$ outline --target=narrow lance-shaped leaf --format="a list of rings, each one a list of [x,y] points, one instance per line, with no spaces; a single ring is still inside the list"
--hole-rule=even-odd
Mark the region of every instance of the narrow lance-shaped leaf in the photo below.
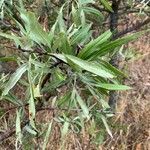
[[[45,150],[48,142],[49,137],[51,132],[52,126],[52,120],[49,124],[45,137],[44,142],[42,149],[43,150]]]
[[[112,132],[111,131],[107,123],[107,122],[106,118],[102,115],[100,115],[106,129],[111,138],[113,138]]]
[[[75,34],[71,37],[70,41],[71,45],[73,45],[79,43],[80,43],[85,40],[85,38],[90,34],[88,34],[91,27],[91,23],[90,25],[87,25],[80,29],[79,28],[77,32],[75,32]]]
[[[3,96],[8,94],[9,90],[13,88],[21,77],[23,73],[27,70],[28,66],[27,64],[24,64],[20,66],[16,71],[16,72],[12,74],[9,80],[6,85],[2,94]]]
[[[127,75],[113,66],[109,63],[108,62],[101,59],[100,58],[99,63],[112,72],[117,76],[122,77],[127,77]]]
[[[21,37],[19,37],[15,35],[8,34],[0,32],[0,36],[1,36],[8,39],[13,40],[14,40],[17,46],[20,45],[21,47],[22,44],[20,40],[21,40]]]
[[[37,19],[34,14],[35,13],[23,11],[20,10],[20,15],[21,17],[24,22],[27,33],[25,33],[29,38],[30,36],[30,39],[38,43],[38,44],[42,44],[41,43],[48,46],[50,49],[51,47],[52,36],[43,30],[42,26],[41,26],[37,20]]]
[[[1,0],[0,3],[0,8],[3,6],[4,0]]]
[[[109,108],[111,107],[107,104],[109,103],[107,102],[102,98],[99,96],[95,90],[96,89],[92,89],[94,88],[90,85],[87,86],[88,89],[91,93],[96,99],[97,100],[100,102],[104,110],[105,109]]]
[[[21,125],[20,116],[20,112],[17,111],[16,124],[16,130],[17,142],[18,140],[21,144],[22,133],[21,135]]]
[[[72,13],[71,11],[73,21],[77,27],[78,26],[79,26],[81,22],[80,20],[79,11],[79,10],[75,8],[73,4],[72,5]]]
[[[80,18],[83,29],[84,28],[86,24],[86,20],[84,11],[81,9],[80,14]]]
[[[97,49],[99,47],[105,42],[112,36],[112,34],[110,30],[109,30],[105,32],[97,38],[90,42],[86,45],[85,44],[85,48],[83,48],[80,52],[78,56],[83,59],[87,59],[91,57],[91,56]]]
[[[64,123],[61,133],[61,138],[64,139],[64,138],[68,132],[70,123],[66,120]]]
[[[58,21],[60,32],[65,32],[66,30],[66,26],[64,22],[63,16],[63,12],[64,4],[60,9],[59,14],[57,19]]]
[[[14,95],[13,95],[10,91],[7,95],[3,96],[3,100],[4,99],[8,101],[13,104],[18,106],[23,105],[22,101],[20,100]]]
[[[95,63],[86,61],[78,58],[74,56],[69,55],[65,55],[67,59],[68,59],[73,62],[73,63],[77,65],[83,69],[99,76],[107,78],[111,78],[115,77],[114,75],[107,71],[99,65]]]
[[[79,104],[81,108],[82,109],[85,116],[89,119],[89,110],[87,106],[86,105],[86,104],[82,99],[76,90],[74,89],[75,90],[76,98],[75,98]]]
[[[31,126],[36,130],[34,121],[35,117],[36,110],[35,109],[34,94],[33,85],[32,78],[31,63],[31,57],[29,57],[29,65],[28,74],[29,86],[30,92],[29,107],[29,118]]]
[[[98,48],[100,49],[98,49],[91,54],[91,56],[92,60],[94,60],[99,56],[103,56],[109,53],[110,52],[111,52],[117,47],[122,46],[122,45],[132,41],[136,39],[146,32],[149,31],[149,30],[145,31],[144,31],[136,33],[129,35],[126,36],[115,40],[110,42],[105,43]]]
[[[15,57],[10,57],[12,56],[8,57],[0,57],[0,62],[6,62],[13,61],[17,61],[17,58]]]
[[[80,5],[86,5],[84,4],[94,3],[94,0],[79,0]]]
[[[98,16],[102,19],[103,19],[103,14],[98,10],[94,8],[90,7],[83,7],[83,9],[86,13],[90,14],[94,14]]]
[[[112,90],[127,90],[131,89],[131,87],[124,85],[110,84],[98,83],[100,84],[90,84],[96,87],[105,88],[103,89]]]
[[[109,0],[100,0],[100,1],[106,9],[110,11],[111,12],[113,12],[113,10],[110,5],[108,1]]]
[[[69,55],[73,54],[73,51],[69,41],[68,38],[65,33],[61,33],[60,35],[60,39],[58,40],[62,41],[60,43],[60,48],[59,46],[60,51],[66,54],[71,54]]]

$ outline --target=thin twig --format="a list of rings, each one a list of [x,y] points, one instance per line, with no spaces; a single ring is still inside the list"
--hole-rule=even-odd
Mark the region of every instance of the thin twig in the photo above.
[[[8,138],[15,134],[16,130],[16,128],[14,127],[12,128],[7,130],[3,133],[0,134],[0,142],[2,142]],[[21,123],[21,128],[25,127],[29,122],[29,120],[26,121]]]
[[[126,29],[116,34],[114,37],[116,39],[123,36],[128,33],[132,32],[136,30],[138,30],[145,25],[148,25],[146,24],[150,23],[150,17],[148,17],[145,21],[138,23],[129,28]]]

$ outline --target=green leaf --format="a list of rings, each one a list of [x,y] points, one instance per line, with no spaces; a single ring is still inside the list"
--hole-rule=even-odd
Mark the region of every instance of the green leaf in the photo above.
[[[110,71],[115,75],[121,77],[126,77],[128,76],[113,66],[109,63],[101,59],[99,61],[99,64],[103,65],[104,67]]]
[[[75,100],[76,99],[80,106],[83,111],[84,115],[89,119],[90,118],[89,115],[89,110],[87,106],[86,105],[86,104],[82,99],[76,90],[77,89],[73,89],[73,91],[75,91],[76,96]]]
[[[22,19],[24,22],[26,30],[26,33],[25,34],[32,40],[39,44],[43,44],[49,46],[47,47],[51,48],[51,43],[52,39],[51,35],[44,31],[42,27],[37,20],[37,19],[34,14],[35,13],[30,12],[20,11],[20,15]]]
[[[130,90],[131,88],[131,87],[124,85],[110,84],[98,83],[100,84],[91,84],[91,85],[102,88],[109,90]]]
[[[83,5],[91,3],[95,3],[95,1],[93,0],[79,0],[79,2],[82,6]]]
[[[90,25],[87,25],[80,29],[79,28],[77,32],[75,32],[75,34],[71,37],[70,41],[71,45],[78,44],[85,40],[85,38],[90,34],[88,34],[91,27],[91,23]]]
[[[1,0],[0,3],[0,10],[3,5],[5,0]]]
[[[104,17],[102,13],[98,10],[94,8],[90,7],[83,7],[83,9],[86,13],[90,14],[94,14],[100,17],[101,18],[103,18]]]
[[[103,99],[101,95],[99,97],[99,94],[96,90],[96,89],[89,85],[87,87],[88,89],[91,93],[96,99],[96,101],[97,99],[99,103],[100,102],[103,108],[103,109],[107,109],[111,107],[109,106],[107,101]]]
[[[37,85],[37,86],[33,88],[34,96],[35,98],[43,96],[40,94],[40,84]]]
[[[34,123],[31,121],[34,121],[35,115],[35,105],[34,98],[32,96],[29,101],[29,118],[31,122],[32,127],[34,128]],[[33,124],[32,125],[32,123],[33,123]]]
[[[30,134],[37,135],[37,133],[30,125],[26,125],[25,128],[26,131],[30,133]]]
[[[31,62],[31,55],[29,58],[29,64],[28,73],[29,87],[30,92],[29,107],[29,115],[30,125],[36,130],[34,121],[36,112],[35,106],[34,95],[34,88],[32,87],[34,87],[32,75]]]
[[[65,121],[63,126],[62,129],[61,134],[61,138],[64,139],[64,138],[68,132],[70,123],[67,121]],[[66,119],[67,119],[67,118],[66,117]]]
[[[100,114],[102,120],[107,131],[111,138],[113,138],[112,132],[111,131],[109,127],[106,119],[105,116],[104,116]]]
[[[113,10],[110,5],[108,1],[109,0],[100,0],[100,1],[106,9],[110,11],[111,12],[113,12]]]
[[[9,90],[13,88],[21,77],[23,73],[27,70],[28,66],[27,64],[24,64],[20,66],[16,71],[16,72],[12,74],[9,80],[6,85],[2,94],[3,96],[8,94]]]
[[[45,150],[46,148],[46,146],[48,142],[49,138],[52,128],[52,120],[49,124],[47,131],[45,136],[43,145],[42,150]]]
[[[90,42],[86,45],[85,44],[85,48],[81,50],[78,56],[83,59],[87,59],[91,57],[94,52],[95,54],[95,52],[99,46],[100,47],[104,42],[109,42],[107,41],[112,35],[112,34],[110,30],[109,30],[105,32],[97,38]]]
[[[80,14],[80,18],[82,27],[84,28],[86,25],[86,21],[85,14],[83,10],[84,9],[81,9]]]
[[[21,38],[22,37],[20,37],[13,35],[0,32],[0,36],[1,36],[8,39],[13,40],[14,40],[17,46],[20,45],[21,47],[22,43],[20,42]]]
[[[145,31],[141,31],[143,32],[140,32],[129,35],[126,36],[110,42],[107,42],[103,44],[95,51],[91,54],[91,58],[94,60],[95,59],[99,56],[103,56],[109,53],[110,52],[111,52],[117,47],[122,46],[122,45],[132,41],[136,39],[142,35],[144,32],[145,34]]]
[[[64,53],[67,54],[73,54],[73,51],[69,41],[68,38],[65,33],[61,33],[59,36],[59,39],[58,39],[60,42],[59,47],[59,51]],[[58,42],[57,43],[58,45]]]
[[[105,68],[95,63],[86,61],[81,59],[74,56],[69,55],[65,55],[67,59],[68,59],[73,62],[73,63],[77,65],[83,69],[99,76],[107,78],[111,78],[115,77],[115,76],[104,69]]]
[[[73,4],[72,5],[72,13],[71,11],[73,21],[77,27],[78,26],[79,26],[81,22],[79,14],[79,10],[75,8]]]
[[[21,131],[21,125],[20,116],[20,112],[17,111],[16,124],[16,130],[17,142],[19,141],[21,143],[22,136]]]
[[[17,58],[15,57],[10,57],[12,56],[8,57],[0,57],[0,62],[4,62],[13,61],[17,61]]]
[[[66,26],[64,22],[63,16],[63,12],[64,4],[60,9],[59,14],[57,18],[59,26],[60,32],[64,32],[62,33],[66,32]]]
[[[2,97],[4,99],[15,105],[19,106],[23,105],[22,101],[17,99],[16,95],[15,97],[10,91],[8,94]]]

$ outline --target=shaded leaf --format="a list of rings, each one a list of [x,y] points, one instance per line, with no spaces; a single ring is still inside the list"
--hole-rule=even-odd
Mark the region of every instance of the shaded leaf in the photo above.
[[[75,34],[71,37],[70,41],[71,45],[77,44],[78,42],[78,44],[85,40],[85,38],[90,34],[88,34],[91,27],[91,25],[87,25],[82,28],[77,30],[79,31],[75,32]]]
[[[93,14],[94,14],[100,17],[101,18],[103,18],[103,14],[98,10],[94,8],[90,7],[83,7],[83,9],[86,13]]]

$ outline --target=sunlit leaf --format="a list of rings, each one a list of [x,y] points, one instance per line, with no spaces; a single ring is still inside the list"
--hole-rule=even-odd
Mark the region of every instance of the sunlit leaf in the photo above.
[[[51,35],[44,31],[42,27],[37,20],[37,18],[36,18],[34,13],[30,12],[20,11],[21,14],[20,15],[25,24],[26,32],[26,34],[29,38],[30,36],[30,39],[38,43],[39,44],[43,44],[49,46],[50,49],[51,47],[51,43],[52,39]]]
[[[13,88],[21,77],[26,70],[27,70],[28,66],[27,64],[24,64],[20,66],[16,71],[16,72],[12,74],[4,89],[2,96],[3,94],[3,96],[8,94],[9,90]]]
[[[44,141],[42,148],[42,150],[45,150],[48,142],[49,138],[52,128],[52,120],[49,124],[47,131],[45,136]]]
[[[101,67],[102,66],[96,64],[96,63],[85,61],[74,56],[68,55],[66,55],[66,58],[73,62],[75,64],[82,68],[82,69],[90,72],[99,76],[107,78],[113,78],[114,76],[114,75],[106,71],[105,70],[105,69]]]
[[[111,131],[108,125],[106,118],[102,115],[100,115],[103,122],[107,131],[111,138],[113,138],[112,132]]]
[[[111,12],[113,12],[113,9],[111,7],[109,2],[107,1],[109,0],[100,0],[100,1],[106,9],[110,11]]]
[[[86,104],[82,99],[76,90],[74,89],[75,90],[76,98],[76,99],[80,106],[85,116],[89,119],[89,110],[87,106],[86,105]]]
[[[70,123],[67,121],[65,121],[62,128],[61,134],[61,138],[64,139],[64,138],[68,132]]]
[[[96,50],[97,52],[97,48],[101,46],[104,42],[108,42],[106,41],[112,36],[112,32],[111,34],[110,30],[109,30],[105,32],[97,38],[92,41],[90,41],[86,46],[85,44],[85,48],[81,50],[78,56],[83,59],[87,59],[91,57],[93,53],[95,53]]]
[[[26,125],[25,128],[26,131],[33,135],[37,135],[37,133],[30,125]]]
[[[20,114],[21,113],[17,111],[16,122],[16,134],[17,138],[16,141],[22,143],[21,138],[22,140],[21,127],[21,123],[20,116],[21,118]]]
[[[91,56],[93,60],[99,56],[103,56],[109,53],[110,52],[111,52],[117,47],[122,46],[122,45],[132,41],[136,39],[142,35],[142,34],[146,32],[144,31],[142,32],[134,33],[130,35],[128,35],[124,37],[117,39],[113,41],[104,43],[104,44],[91,54]],[[92,56],[93,54],[93,58]]]
[[[132,89],[128,86],[124,85],[110,84],[98,83],[100,84],[92,84],[93,86],[103,88],[109,90],[127,90]]]
[[[82,5],[91,3],[95,3],[95,1],[93,0],[79,0],[79,3]]]
[[[21,40],[21,37],[19,37],[15,35],[11,34],[13,35],[9,34],[8,34],[0,32],[0,36],[1,36],[8,39],[13,40],[14,40],[17,46],[20,45],[21,47],[22,44],[20,40]]]

